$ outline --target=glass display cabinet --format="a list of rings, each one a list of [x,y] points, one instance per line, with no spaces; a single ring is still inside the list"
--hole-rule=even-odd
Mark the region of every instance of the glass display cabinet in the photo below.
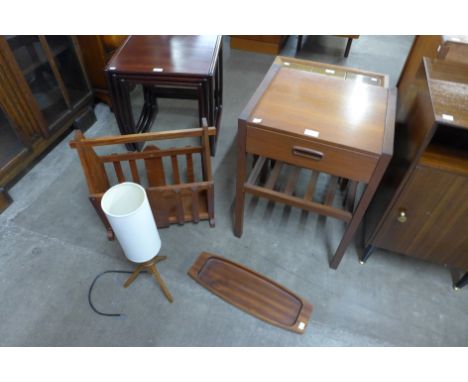
[[[0,188],[5,187],[28,167],[32,161],[36,158],[73,127],[83,129],[88,127],[96,120],[92,108],[93,95],[84,69],[78,44],[74,36],[35,36],[15,35],[0,37]],[[0,207],[0,213],[6,206],[9,198],[4,190]]]

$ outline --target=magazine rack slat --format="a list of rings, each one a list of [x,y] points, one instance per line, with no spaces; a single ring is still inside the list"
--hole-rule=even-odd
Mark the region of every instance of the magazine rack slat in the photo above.
[[[114,233],[100,206],[100,202],[103,195],[112,185],[112,179],[116,178],[118,183],[131,180],[136,183],[142,184],[142,177],[146,178],[147,185],[146,190],[149,202],[159,228],[167,227],[171,224],[183,224],[187,222],[197,223],[201,220],[208,220],[210,225],[214,227],[214,186],[211,170],[211,157],[209,149],[209,137],[216,134],[215,127],[209,127],[205,125],[201,128],[195,129],[104,137],[87,139],[81,131],[77,130],[74,137],[69,146],[77,150],[88,187],[90,201],[107,230],[109,240],[114,238]],[[174,147],[167,149],[161,149],[149,143],[142,152],[127,152],[108,155],[98,155],[94,149],[95,147],[138,142],[146,142],[185,138],[187,137],[201,137],[201,144],[196,146]],[[196,172],[194,168],[194,160],[199,154],[202,167],[202,180],[196,182]],[[143,174],[138,171],[138,162],[142,162],[140,168],[145,170]],[[185,172],[180,171],[182,163],[186,164]],[[169,166],[164,167],[164,158],[167,158]],[[128,176],[124,172],[125,167],[129,169]]]

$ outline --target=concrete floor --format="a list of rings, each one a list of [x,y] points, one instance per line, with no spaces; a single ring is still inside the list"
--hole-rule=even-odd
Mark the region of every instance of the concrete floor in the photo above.
[[[357,260],[358,245],[351,245],[337,272],[328,268],[328,258],[343,232],[343,225],[333,219],[325,219],[280,205],[272,206],[262,200],[248,199],[243,238],[237,239],[232,233],[231,211],[235,184],[235,141],[237,117],[270,66],[274,56],[231,50],[226,42],[225,57],[225,105],[218,151],[214,163],[216,228],[209,228],[207,221],[196,225],[175,226],[160,230],[163,246],[161,254],[168,255],[168,260],[160,264],[160,270],[176,301],[169,305],[151,278],[144,274],[128,289],[121,288],[125,275],[106,275],[96,284],[93,299],[98,309],[109,312],[123,312],[126,316],[119,318],[102,317],[91,311],[87,301],[88,289],[95,276],[102,271],[113,269],[129,270],[133,267],[125,259],[118,243],[107,241],[104,229],[87,200],[87,190],[76,152],[68,148],[69,135],[9,191],[16,202],[0,216],[0,345],[7,346],[315,346],[322,345],[355,346],[463,346],[468,344],[468,290],[453,292],[450,272],[445,268],[384,251],[377,251],[363,267]],[[309,327],[303,335],[297,335],[262,322],[231,306],[210,293],[186,276],[186,272],[201,251],[210,251],[242,263],[275,280],[308,299],[315,307]],[[300,57],[388,73],[395,84],[412,40],[406,36],[364,36],[354,42],[348,60],[342,57],[346,40],[332,37],[306,38]],[[156,123],[159,129],[190,127],[196,124],[196,107],[192,101],[160,101],[160,111]],[[99,136],[119,133],[114,117],[106,105],[100,104],[95,108],[98,120],[87,132],[87,136]],[[291,37],[283,51],[284,55],[294,55],[296,37]]]

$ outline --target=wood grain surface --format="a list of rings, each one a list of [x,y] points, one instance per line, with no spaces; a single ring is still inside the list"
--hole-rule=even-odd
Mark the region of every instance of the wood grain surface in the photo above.
[[[466,203],[466,191],[468,187],[468,177],[461,176],[424,166],[417,166],[403,191],[394,202],[389,215],[382,226],[373,244],[382,248],[390,248],[394,251],[443,265],[448,265],[464,270],[468,270],[468,257],[466,251],[468,247],[468,237],[466,233],[468,225],[468,203]],[[406,222],[401,222],[397,219],[403,210],[407,218]]]
[[[275,158],[286,162],[292,164],[307,168],[312,168],[322,172],[333,174],[349,179],[360,181],[368,182],[376,165],[378,159],[378,155],[363,154],[321,143],[316,142],[306,138],[297,138],[290,135],[277,133],[260,128],[248,126],[247,131],[247,140],[246,151],[252,153],[268,157],[273,151],[275,154]],[[352,160],[353,166],[348,165]]]
[[[323,75],[319,73],[309,72],[286,67],[281,67],[260,100],[250,117],[261,120],[257,125],[280,132],[298,135],[310,139],[315,139],[305,135],[306,130],[313,130],[319,133],[317,141],[327,143],[361,152],[380,155],[382,151],[382,146],[388,98],[388,89],[382,87],[363,84]]]
[[[433,107],[435,116],[438,122],[455,125],[460,128],[468,129],[468,65],[437,59],[429,59],[425,58],[424,63],[429,84]],[[453,117],[453,120],[447,120],[444,115]]]
[[[276,56],[274,63],[279,65],[288,67],[292,69],[296,69],[319,73],[334,77],[360,82],[376,86],[389,87],[389,76],[385,74],[364,70],[348,67],[346,67],[330,64],[284,56]]]
[[[202,252],[188,272],[189,276],[213,293],[233,305],[258,318],[277,326],[299,333],[303,333],[306,327],[313,309],[311,304],[279,284],[265,277],[246,267],[219,256],[205,252]]]
[[[214,36],[205,35],[199,36],[166,36],[162,35],[148,36],[143,36],[131,36],[127,39],[108,63],[107,68],[112,67],[116,67],[116,71],[120,71],[128,73],[153,73],[153,68],[160,68],[164,70],[157,75],[173,74],[172,73],[192,75],[209,75],[212,73],[221,41],[221,36],[214,35]]]

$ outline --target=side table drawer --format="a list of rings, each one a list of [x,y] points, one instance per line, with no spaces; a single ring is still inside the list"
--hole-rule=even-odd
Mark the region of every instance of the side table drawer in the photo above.
[[[343,149],[284,134],[278,133],[257,127],[247,126],[247,135],[246,152],[286,162],[287,163],[335,175],[341,177],[357,181],[368,182],[373,172],[377,162],[377,157]]]

